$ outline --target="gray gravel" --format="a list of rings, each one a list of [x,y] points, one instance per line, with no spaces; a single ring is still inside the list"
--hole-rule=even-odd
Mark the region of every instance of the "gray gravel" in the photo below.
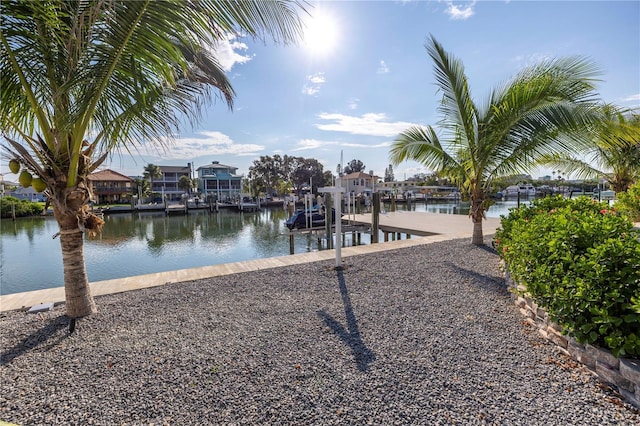
[[[333,271],[333,260],[177,284],[97,298],[100,313],[80,321],[74,334],[69,336],[62,306],[45,314],[1,313],[0,419],[21,424],[129,424],[199,425],[203,424],[390,425],[428,424],[571,425],[640,425],[640,414],[579,366],[564,356],[527,325],[510,299],[498,266],[498,258],[490,249],[471,246],[467,239],[346,258],[344,272]]]

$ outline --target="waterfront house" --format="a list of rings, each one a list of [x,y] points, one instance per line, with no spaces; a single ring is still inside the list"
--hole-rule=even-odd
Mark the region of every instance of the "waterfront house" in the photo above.
[[[91,174],[87,177],[90,184],[97,204],[118,203],[130,203],[135,181],[129,177],[109,169],[105,169]]]
[[[27,188],[20,186],[7,194],[19,199],[34,202],[43,202],[47,199],[43,192],[37,192],[31,187]]]
[[[373,175],[368,174],[361,172],[354,172],[341,177],[342,186],[345,188],[347,193],[357,194],[371,194],[377,186],[378,177]]]
[[[186,193],[185,189],[179,188],[179,181],[182,176],[186,176],[191,179],[192,173],[192,168],[190,162],[185,166],[158,166],[161,172],[161,177],[154,177],[152,183],[152,192],[155,194],[161,194],[163,199],[174,201],[181,200]]]
[[[220,164],[218,161],[214,161],[210,164],[196,168],[198,183],[198,191],[206,197],[210,196],[219,201],[226,202],[231,201],[240,196],[242,189],[242,175],[237,174],[237,167]]]

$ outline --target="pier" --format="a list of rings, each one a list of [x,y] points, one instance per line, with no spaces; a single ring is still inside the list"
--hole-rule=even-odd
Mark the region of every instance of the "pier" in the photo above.
[[[468,215],[461,215],[420,212],[394,211],[379,214],[378,230],[383,233],[384,242],[402,240],[402,234],[405,234],[405,239],[409,239],[413,236],[422,237],[441,235],[451,238],[472,238],[473,224]],[[360,245],[362,233],[368,233],[372,235],[372,243],[376,242],[373,236],[372,213],[343,215],[341,225],[341,234],[342,246],[345,246],[345,235],[351,232],[354,245]],[[335,226],[332,226],[330,237],[325,226],[289,230],[290,253],[294,254],[294,234],[308,234],[317,239],[320,249],[323,240],[327,240],[327,248],[331,248],[329,240],[335,233]],[[500,218],[486,218],[483,222],[483,234],[492,235],[500,225]]]
[[[470,218],[466,215],[445,214],[435,213],[403,211],[380,213],[378,227],[385,235],[385,241],[388,241],[389,235],[393,235],[404,234],[418,236],[445,235],[457,238],[472,237],[473,224]],[[355,225],[372,225],[372,213],[367,214],[352,214],[348,216],[343,216],[343,221]],[[500,218],[487,218],[482,222],[484,234],[493,234],[500,225]]]

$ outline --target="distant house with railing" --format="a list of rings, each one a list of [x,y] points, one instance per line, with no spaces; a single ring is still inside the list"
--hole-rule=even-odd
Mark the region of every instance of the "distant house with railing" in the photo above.
[[[395,181],[383,182],[379,183],[376,187],[378,191],[389,192],[401,194],[410,191],[414,191],[416,184],[416,182],[406,180],[408,181]]]
[[[242,180],[243,176],[237,174],[237,167],[220,164],[218,161],[214,161],[210,164],[196,168],[198,183],[198,191],[206,197],[210,196],[219,201],[231,201],[239,197],[242,191]]]
[[[377,187],[378,177],[376,176],[361,172],[356,172],[345,175],[341,177],[341,182],[347,193],[357,194],[371,194]]]
[[[182,176],[188,176],[191,180],[191,164],[187,164],[186,166],[158,166],[161,172],[161,177],[153,178],[152,183],[152,192],[155,194],[161,194],[164,199],[171,200],[181,200],[186,192],[186,190],[179,187],[179,181]]]
[[[116,203],[127,203],[131,202],[131,198],[134,186],[134,179],[109,169],[105,169],[91,174],[88,177],[95,199],[94,201],[99,204]]]

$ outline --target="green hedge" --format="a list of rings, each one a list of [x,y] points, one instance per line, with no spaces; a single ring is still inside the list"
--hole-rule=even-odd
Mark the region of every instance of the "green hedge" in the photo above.
[[[524,285],[535,302],[549,313],[550,317],[578,340],[610,349],[615,356],[640,357],[640,233],[627,218],[608,205],[583,197],[571,200],[560,197],[539,199],[502,218],[502,227],[495,234],[495,245],[516,282]]]
[[[13,206],[15,206],[15,217],[23,217],[43,214],[42,213],[44,209],[41,203],[32,202],[27,200],[21,200],[15,197],[8,196],[0,198],[0,217],[5,218],[11,218],[13,214]]]
[[[622,192],[617,194],[618,199],[615,205],[620,212],[630,217],[632,221],[640,222],[640,182],[637,182],[629,188],[626,192]]]

